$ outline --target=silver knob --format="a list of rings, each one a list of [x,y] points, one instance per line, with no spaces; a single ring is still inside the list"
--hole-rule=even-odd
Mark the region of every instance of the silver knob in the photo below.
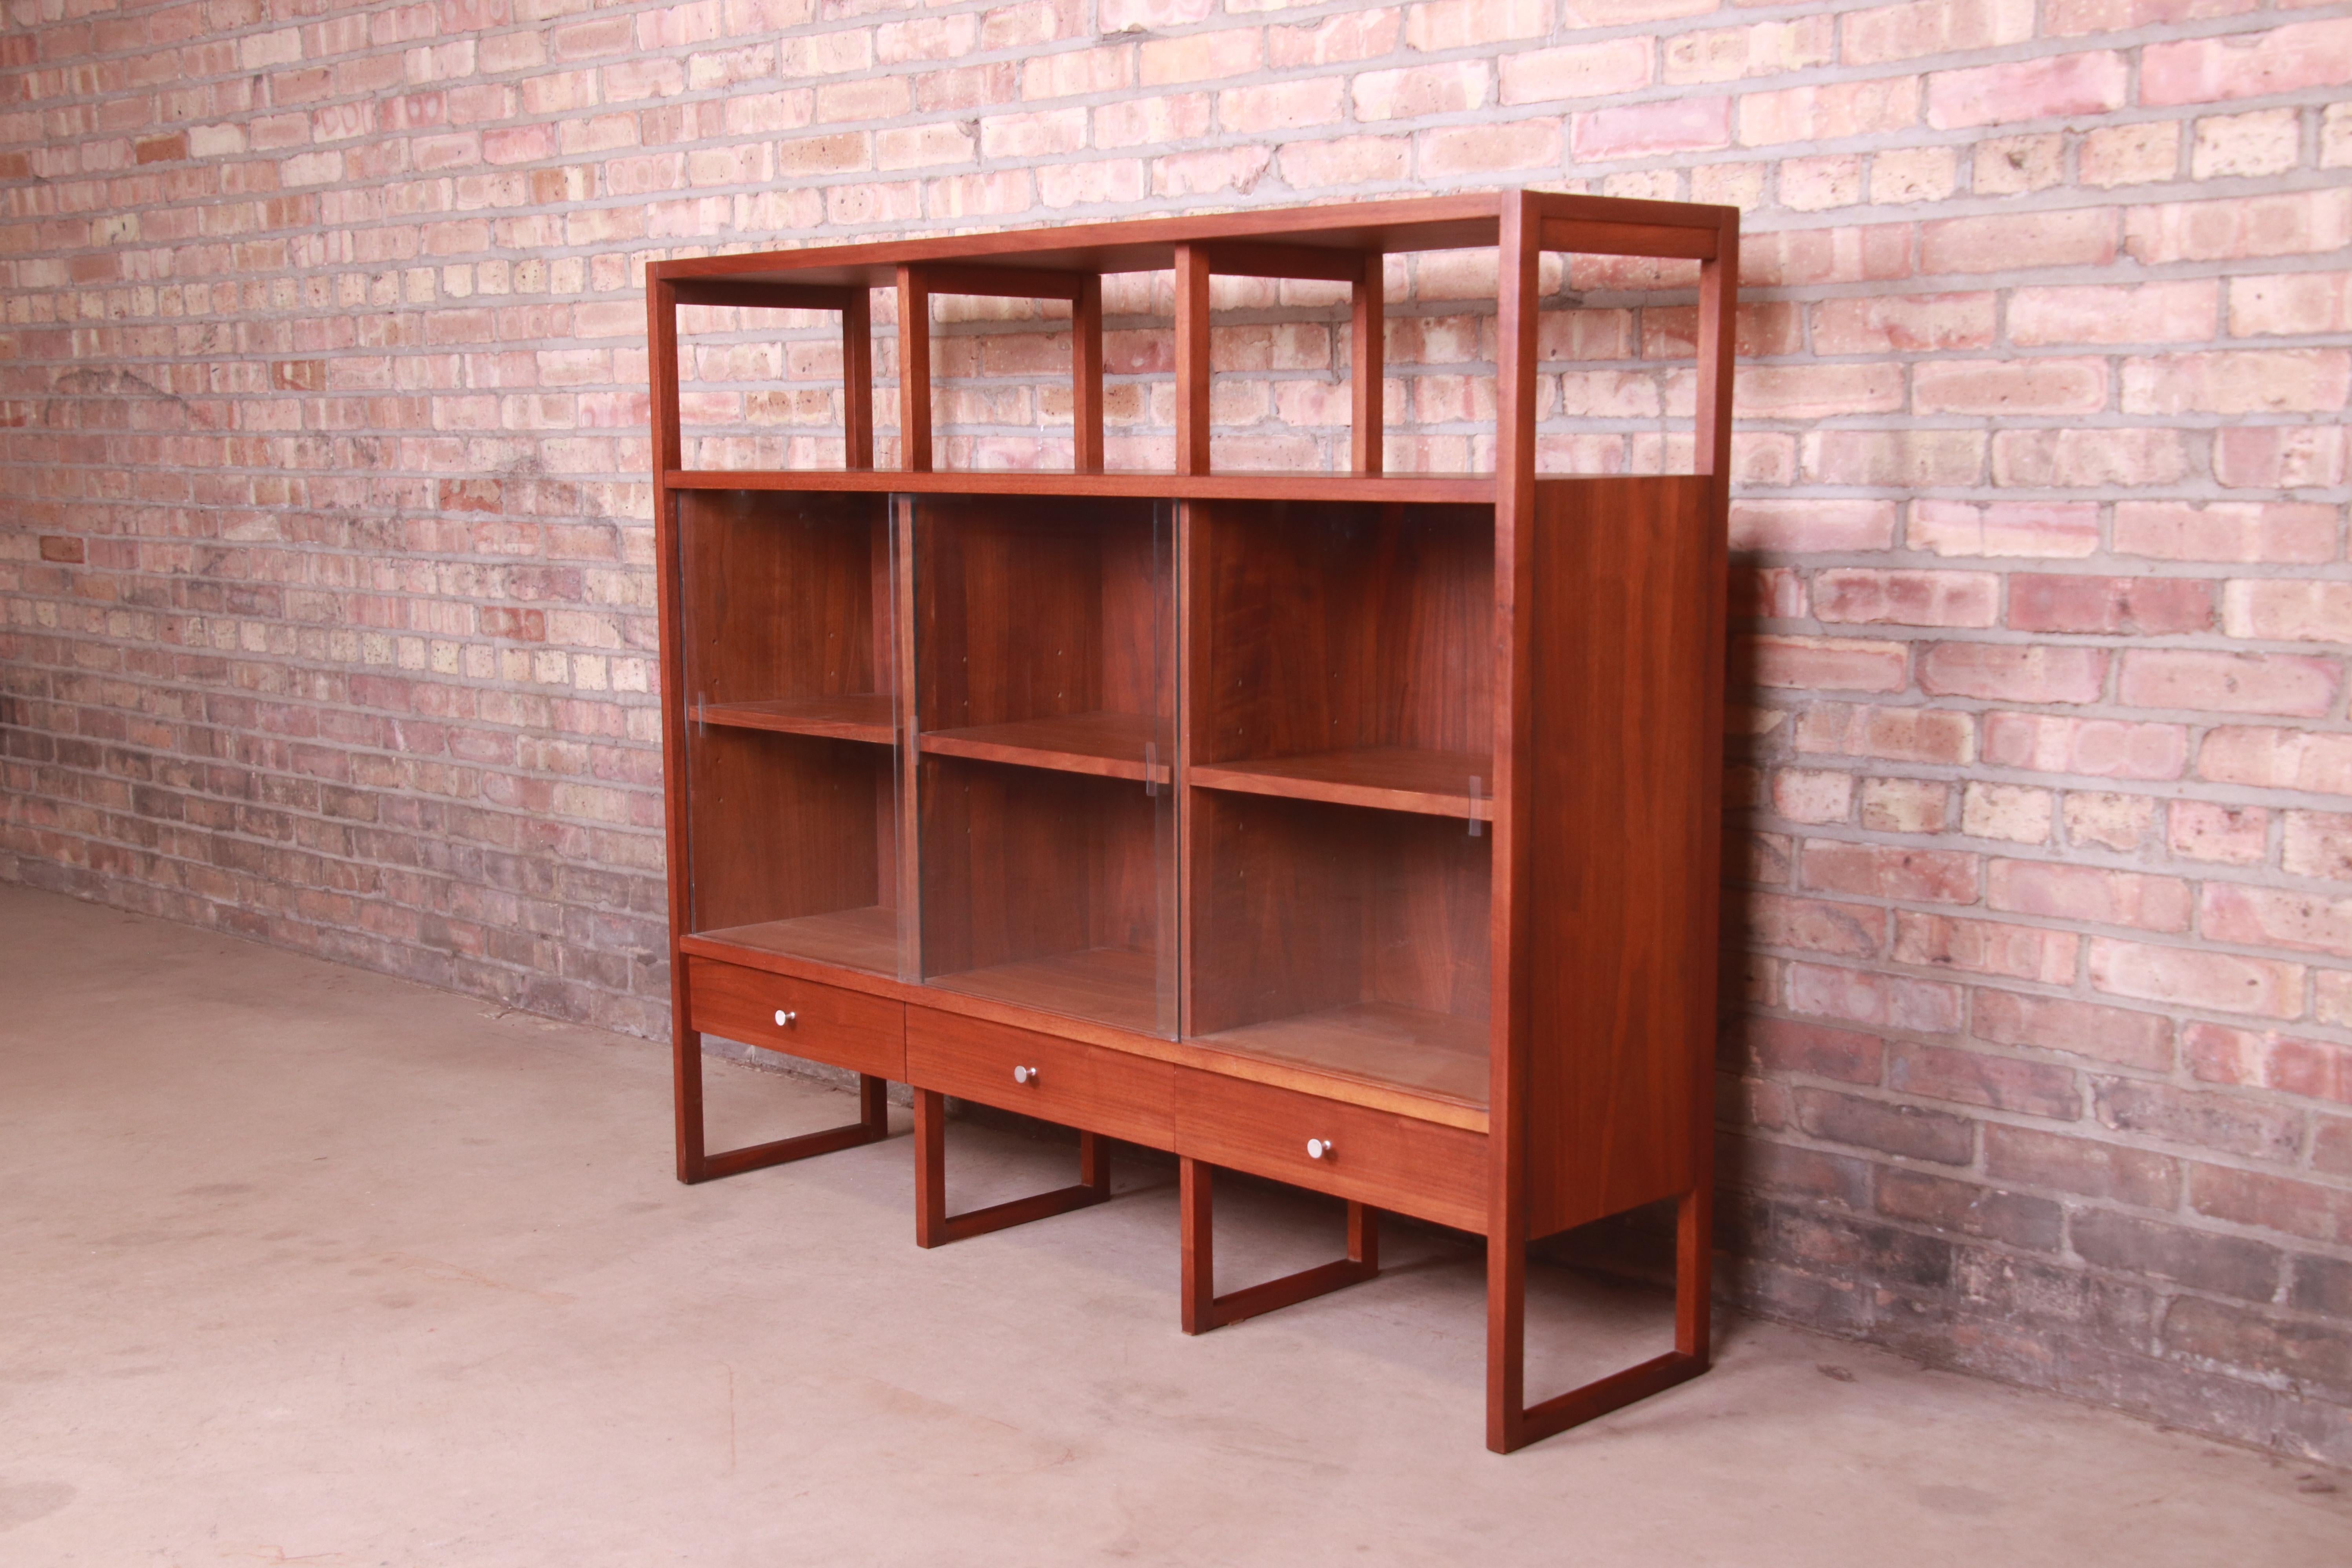
[[[1308,1158],[1320,1161],[1334,1158],[1335,1146],[1331,1140],[1309,1138],[1306,1146]]]
[[[773,1016],[775,1025],[780,1027],[792,1027],[797,1023],[797,1012],[777,1009]]]
[[[1017,1065],[1013,1068],[1013,1077],[1016,1084],[1028,1085],[1034,1085],[1038,1079],[1038,1070],[1035,1067]]]

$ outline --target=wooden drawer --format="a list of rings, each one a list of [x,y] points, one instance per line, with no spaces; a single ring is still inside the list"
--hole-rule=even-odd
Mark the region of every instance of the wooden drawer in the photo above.
[[[900,1080],[906,1079],[904,1004],[858,992],[689,955],[685,963],[691,1028],[867,1075]],[[779,1025],[780,1012],[792,1021]]]
[[[1173,1148],[1172,1080],[1177,1069],[1167,1063],[1066,1039],[918,1006],[907,1008],[907,1072],[916,1087],[1163,1150]],[[1029,1069],[1025,1081],[1015,1080],[1014,1068]]]
[[[1176,1086],[1177,1152],[1187,1156],[1481,1234],[1486,1230],[1489,1208],[1486,1135],[1193,1069],[1180,1069]],[[1308,1156],[1308,1140],[1322,1140],[1332,1146],[1322,1159]]]

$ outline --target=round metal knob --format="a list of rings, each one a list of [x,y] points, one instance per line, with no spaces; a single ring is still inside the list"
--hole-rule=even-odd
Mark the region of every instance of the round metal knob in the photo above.
[[[1013,1077],[1016,1084],[1028,1085],[1034,1085],[1038,1079],[1038,1068],[1029,1066],[1016,1065],[1013,1069]]]
[[[1306,1146],[1308,1158],[1320,1161],[1334,1157],[1335,1146],[1331,1140],[1309,1138]]]
[[[797,1012],[779,1009],[773,1015],[775,1025],[780,1027],[790,1027],[795,1026],[797,1019]]]

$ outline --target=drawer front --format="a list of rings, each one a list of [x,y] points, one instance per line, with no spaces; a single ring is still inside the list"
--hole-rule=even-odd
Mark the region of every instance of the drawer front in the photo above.
[[[916,1087],[1163,1150],[1173,1148],[1172,1080],[1176,1070],[1167,1063],[1050,1036],[918,1006],[908,1007],[907,1065],[908,1079]]]
[[[1487,1135],[1193,1069],[1181,1069],[1177,1086],[1177,1151],[1187,1156],[1477,1233],[1486,1232],[1488,1216]],[[1308,1155],[1310,1139],[1329,1145],[1322,1159]]]
[[[690,1026],[694,1029],[872,1076],[905,1080],[904,1004],[866,994],[689,955],[686,959]],[[790,1022],[778,1024],[781,1012]]]

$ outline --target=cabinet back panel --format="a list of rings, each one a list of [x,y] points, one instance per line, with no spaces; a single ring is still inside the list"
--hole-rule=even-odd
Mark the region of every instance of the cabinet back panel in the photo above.
[[[1195,501],[1192,524],[1195,592],[1192,758],[1203,763],[1378,746],[1489,754],[1492,748],[1493,511],[1487,507],[1318,502]]]
[[[1159,944],[1160,807],[1138,783],[961,759],[926,756],[920,764],[922,956],[926,975],[943,974],[1097,948],[1153,949]]]
[[[1193,793],[1195,826],[1192,942],[1193,1034],[1203,1034],[1367,1001],[1480,1019],[1489,1016],[1490,838],[1469,838],[1465,824],[1448,819],[1202,790]]]
[[[1531,953],[1527,1168],[1532,1235],[1540,1236],[1686,1190],[1696,1168],[1695,1105],[1706,1100],[1714,1059],[1711,975],[1717,942],[1708,893],[1721,825],[1706,813],[1708,774],[1720,769],[1722,678],[1711,626],[1726,562],[1707,477],[1678,476],[1538,482],[1531,602],[1548,607],[1529,626],[1532,714],[1528,927]]]
[[[889,563],[887,497],[852,493],[723,491],[684,491],[677,496],[687,699],[694,703],[886,691],[890,689]]]
[[[1154,502],[1087,498],[923,497],[915,505],[918,701],[923,731],[951,730],[1095,710],[1156,713],[1164,663],[1159,654],[1164,550],[1154,548]]]
[[[692,929],[707,931],[894,902],[889,847],[894,832],[889,749],[856,742],[715,727],[688,732],[688,835]]]

